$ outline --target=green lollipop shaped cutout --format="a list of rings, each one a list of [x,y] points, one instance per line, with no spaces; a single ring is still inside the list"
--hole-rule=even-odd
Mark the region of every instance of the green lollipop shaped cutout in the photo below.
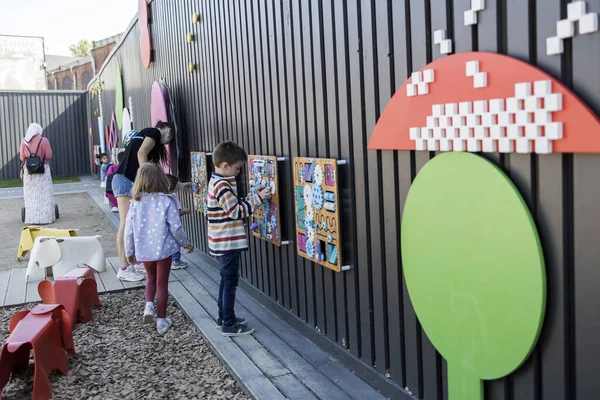
[[[448,364],[448,391],[450,400],[483,400],[483,380],[498,379],[511,373],[525,361],[531,352],[540,334],[545,309],[546,289],[543,253],[535,225],[525,203],[514,185],[499,168],[482,157],[467,153],[446,153],[436,157],[425,165],[412,184],[405,205],[401,230],[402,258],[405,277],[411,301],[424,331]]]

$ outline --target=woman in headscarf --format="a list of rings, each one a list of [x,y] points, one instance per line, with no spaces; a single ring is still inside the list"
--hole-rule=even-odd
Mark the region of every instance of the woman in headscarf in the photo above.
[[[49,142],[47,138],[42,137],[43,128],[38,123],[33,123],[28,127],[26,135],[21,143],[20,152],[20,158],[22,163],[23,175],[23,189],[25,208],[25,224],[49,224],[55,221],[55,215],[53,191],[51,172],[49,164],[52,158],[52,150]],[[26,158],[33,154],[41,158],[44,164],[44,173],[36,174],[30,174],[25,165]]]

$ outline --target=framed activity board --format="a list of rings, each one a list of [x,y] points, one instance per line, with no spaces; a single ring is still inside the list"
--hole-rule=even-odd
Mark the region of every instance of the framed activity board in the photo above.
[[[192,182],[193,204],[195,210],[205,213],[206,211],[206,203],[208,187],[208,177],[207,156],[205,152],[191,152],[191,178]]]
[[[270,242],[278,246],[281,245],[280,204],[278,182],[278,176],[277,157],[273,156],[248,155],[249,177],[249,183],[250,193],[255,193],[257,188],[261,186],[270,187],[272,196],[270,200],[264,200],[263,206],[257,210],[251,218],[251,224],[250,228],[254,236]]]
[[[302,158],[297,157],[293,159],[296,212],[296,231],[299,255],[319,264],[338,272],[342,270],[339,205],[338,195],[337,160],[331,159],[324,159]]]

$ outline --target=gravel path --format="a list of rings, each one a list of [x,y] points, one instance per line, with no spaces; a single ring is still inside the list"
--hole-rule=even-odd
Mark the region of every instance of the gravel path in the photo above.
[[[194,325],[187,320],[172,298],[168,311],[175,324],[170,331],[162,337],[157,334],[154,325],[143,325],[141,313],[144,305],[143,291],[138,289],[122,292],[100,295],[102,307],[94,310],[94,319],[91,323],[77,325],[74,331],[74,340],[77,357],[70,359],[71,371],[64,377],[57,371],[52,374],[53,399],[230,399],[248,399],[217,357],[212,352]],[[2,391],[2,398],[14,400],[31,398],[33,379],[33,368],[28,368],[25,372],[16,376]],[[30,305],[26,307],[0,308],[0,339],[8,338],[8,321],[16,311],[34,307]]]

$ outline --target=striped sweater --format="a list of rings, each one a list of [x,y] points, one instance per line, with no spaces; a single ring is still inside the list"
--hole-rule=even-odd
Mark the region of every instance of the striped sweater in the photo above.
[[[214,256],[220,256],[235,251],[247,250],[248,246],[247,234],[243,219],[247,218],[252,215],[257,208],[261,206],[262,202],[257,194],[251,194],[245,199],[237,199],[237,186],[235,177],[226,177],[213,173],[208,186],[207,201],[208,235],[209,253]]]

